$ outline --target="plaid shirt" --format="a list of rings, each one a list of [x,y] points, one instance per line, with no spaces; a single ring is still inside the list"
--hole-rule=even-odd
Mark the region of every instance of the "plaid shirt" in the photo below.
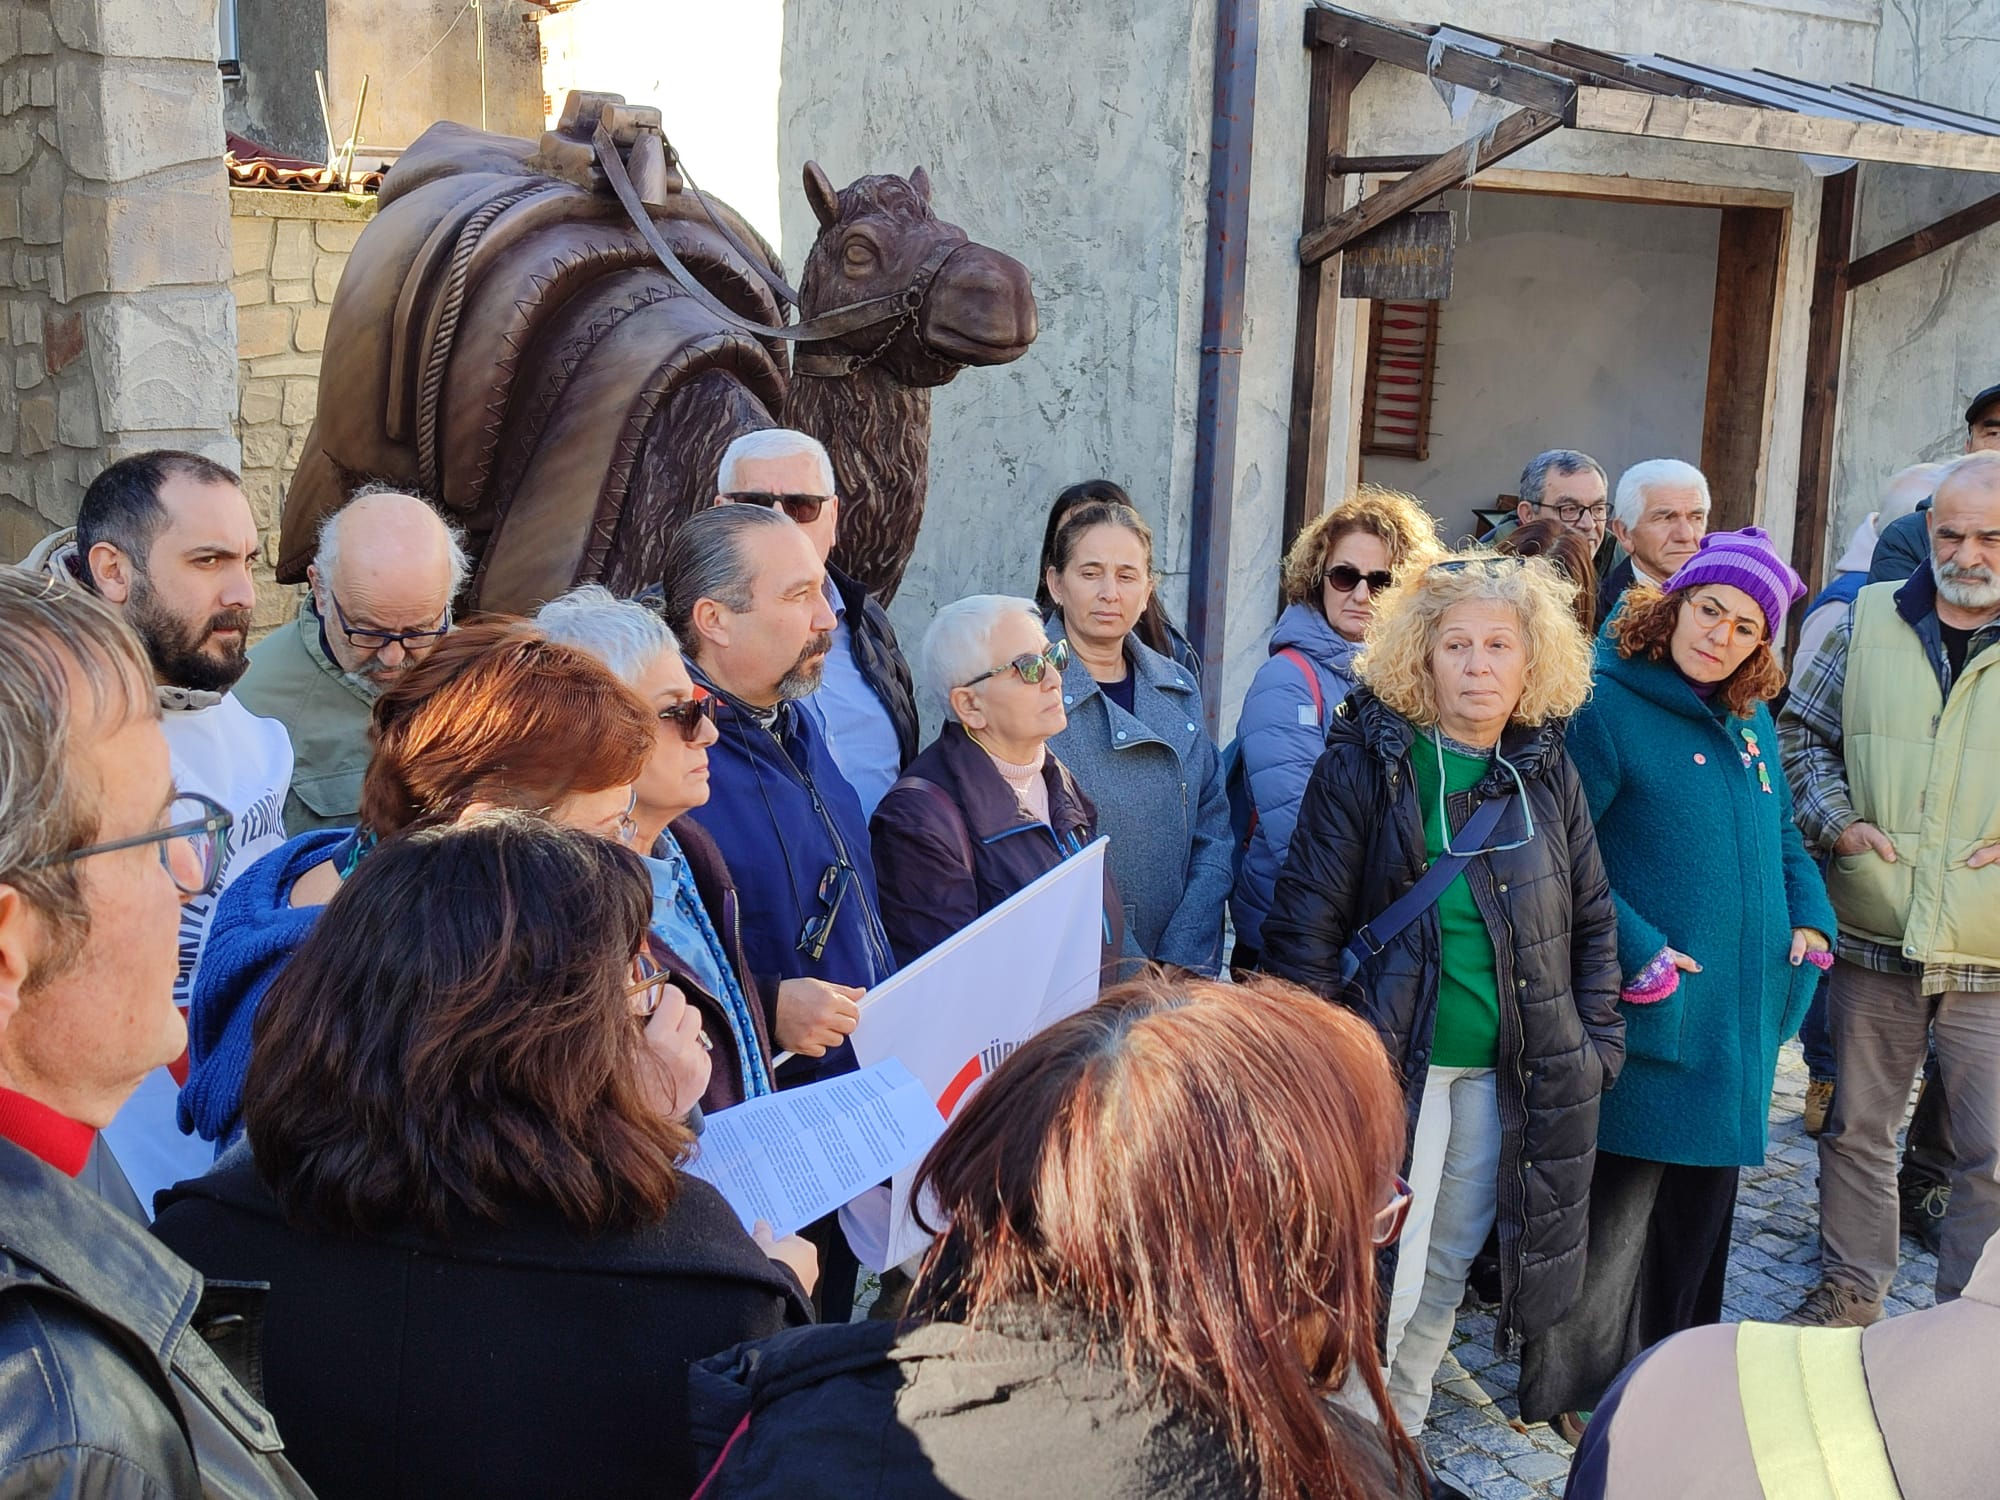
[[[1825,856],[1856,817],[1851,801],[1842,747],[1844,681],[1852,632],[1852,612],[1825,640],[1817,654],[1800,670],[1777,722],[1785,774],[1793,790],[1795,817],[1808,848]],[[1875,943],[1841,932],[1836,940],[1839,957],[1877,972],[1922,976],[1920,993],[1927,996],[1951,992],[2000,993],[2000,967],[1967,965],[1918,965],[1903,958],[1899,945]],[[1976,632],[1967,658],[2000,642],[2000,622]],[[1933,660],[1941,679],[1949,679],[1949,663]]]

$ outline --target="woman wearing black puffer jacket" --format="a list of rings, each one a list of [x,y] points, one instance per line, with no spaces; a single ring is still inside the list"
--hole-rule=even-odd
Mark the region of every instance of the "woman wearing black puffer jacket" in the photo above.
[[[1373,1022],[1403,1075],[1411,1134],[1407,1176],[1415,1196],[1390,1295],[1385,1350],[1391,1398],[1406,1429],[1420,1429],[1470,1265],[1497,1218],[1501,1255],[1500,1349],[1554,1324],[1582,1286],[1599,1098],[1623,1062],[1615,915],[1583,791],[1563,747],[1560,723],[1589,695],[1590,646],[1572,612],[1574,586],[1545,562],[1477,553],[1418,568],[1382,598],[1356,668],[1364,685],[1337,710],[1310,782],[1264,929],[1264,967],[1353,1008]],[[1431,905],[1392,936],[1378,919],[1446,853],[1472,856]],[[1379,940],[1349,980],[1342,977],[1342,952],[1366,923]],[[1468,839],[1465,827],[1482,803],[1501,798],[1498,822]]]

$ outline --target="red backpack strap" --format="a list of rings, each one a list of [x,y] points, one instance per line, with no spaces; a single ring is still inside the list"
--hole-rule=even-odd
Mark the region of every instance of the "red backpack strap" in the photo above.
[[[1325,710],[1322,687],[1315,668],[1308,657],[1296,647],[1286,647],[1275,653],[1291,660],[1305,679],[1314,706],[1316,721],[1324,726]]]

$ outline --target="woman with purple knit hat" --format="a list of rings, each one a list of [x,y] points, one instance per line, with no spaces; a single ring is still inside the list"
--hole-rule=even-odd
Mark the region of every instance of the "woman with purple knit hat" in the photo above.
[[[1640,1351],[1684,1328],[1719,1321],[1739,1172],[1765,1160],[1767,1117],[1780,1044],[1797,1030],[1824,965],[1836,923],[1819,874],[1796,829],[1768,702],[1785,681],[1770,644],[1804,586],[1759,527],[1711,534],[1660,588],[1635,584],[1599,640],[1593,699],[1575,717],[1566,740],[1585,789],[1617,910],[1628,1060],[1602,1104],[1584,1291],[1562,1322],[1524,1349],[1520,1408],[1527,1421],[1554,1418],[1571,1441],[1599,1396]]]

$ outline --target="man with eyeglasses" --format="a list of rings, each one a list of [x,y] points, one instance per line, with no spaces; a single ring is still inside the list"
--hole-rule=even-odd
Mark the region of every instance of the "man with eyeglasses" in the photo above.
[[[286,725],[296,760],[283,815],[287,835],[355,824],[370,752],[369,729],[375,700],[403,671],[427,654],[451,627],[453,599],[468,573],[468,561],[459,535],[426,501],[383,484],[365,487],[321,524],[315,558],[308,570],[310,590],[294,622],[273,632],[256,646],[236,694],[248,708]]]
[[[1524,467],[1519,482],[1515,521],[1523,525],[1543,516],[1552,517],[1582,536],[1594,558],[1605,537],[1608,514],[1608,480],[1603,468],[1594,458],[1578,450],[1552,449],[1537,455]]]
[[[787,429],[769,429],[741,435],[726,449],[718,470],[718,503],[753,504],[781,509],[806,531],[826,568],[825,596],[837,619],[820,686],[806,702],[823,730],[835,762],[856,793],[866,818],[917,754],[919,725],[910,670],[886,611],[860,584],[829,561],[837,540],[840,503],[829,458],[821,444],[807,434]]]
[[[302,1496],[308,1493],[283,1456],[275,1425],[243,1377],[255,1348],[255,1310],[243,1288],[224,1289],[225,1307],[206,1296],[202,1277],[82,1182],[97,1137],[137,1087],[183,1051],[187,1030],[173,998],[181,904],[214,887],[228,814],[202,799],[177,798],[151,665],[115,610],[81,590],[20,568],[0,566],[0,800],[0,1412],[0,1490],[7,1494]]]
[[[291,744],[282,723],[253,714],[231,691],[244,673],[256,595],[251,573],[262,541],[236,473],[197,454],[160,450],[125,458],[102,471],[85,492],[74,531],[51,538],[30,556],[57,578],[81,584],[114,608],[136,632],[150,661],[176,788],[211,799],[233,817],[215,888],[190,900],[181,910],[174,999],[186,1010],[219,889],[285,838],[281,812],[294,768]],[[148,1076],[104,1136],[149,1214],[154,1193],[213,1165],[213,1148],[179,1130],[176,1107],[185,1058]]]

